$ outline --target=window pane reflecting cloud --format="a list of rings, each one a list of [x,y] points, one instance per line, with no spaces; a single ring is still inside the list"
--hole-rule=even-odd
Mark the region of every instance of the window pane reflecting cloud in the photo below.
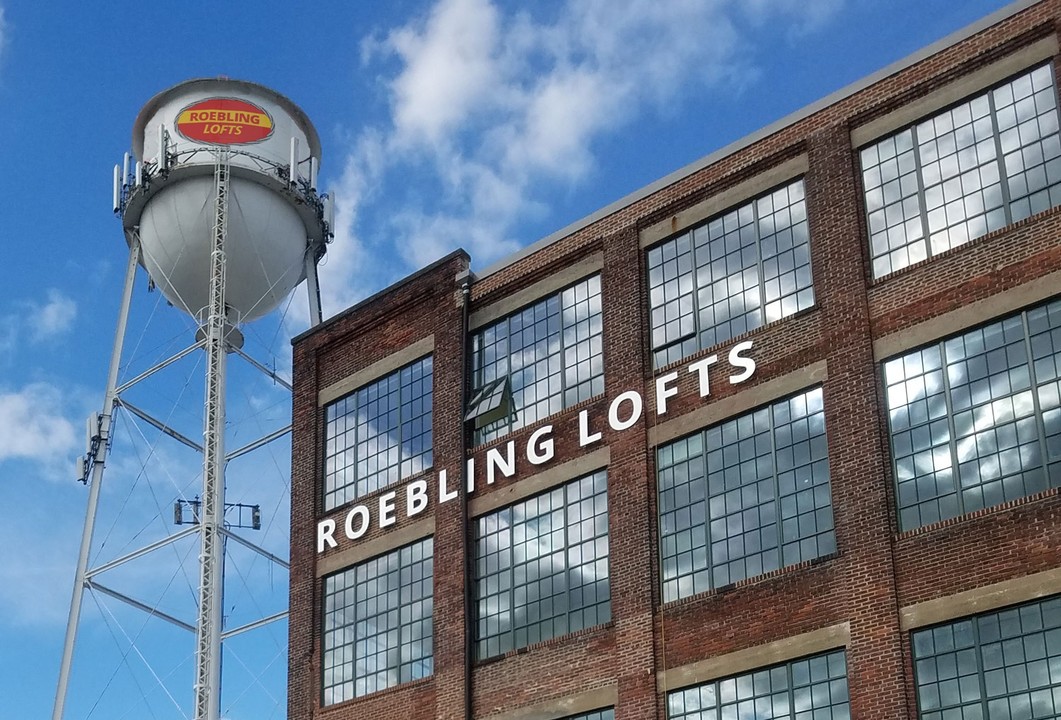
[[[1061,203],[1061,149],[1053,75],[1049,65],[1044,65],[862,149],[860,156],[874,278],[884,276]]]
[[[365,386],[326,407],[324,501],[325,509],[330,510],[418,473],[432,465],[432,357],[428,356]]]
[[[946,718],[1055,718],[1061,715],[1061,598],[1056,597],[917,631],[911,635],[920,718],[942,720]]]
[[[478,657],[485,658],[608,621],[611,617],[608,560],[607,474],[603,470],[477,519],[475,529],[475,582],[477,605],[476,650]]]
[[[661,447],[657,450],[657,478],[663,597],[664,603],[713,589],[786,566],[830,554],[836,549],[831,506],[830,479],[821,388],[816,388],[772,404]]]
[[[1058,402],[1061,361],[1061,300],[1056,300],[884,362],[883,369],[901,529],[911,529],[1061,485],[1061,407]]]
[[[802,659],[667,693],[667,715],[670,720],[752,720],[760,718],[804,720],[847,720],[851,717],[844,650]]]
[[[473,392],[492,381],[506,376],[510,378],[515,416],[495,422],[476,431],[476,443],[485,442],[534,423],[565,408],[604,392],[601,288],[599,275],[594,275],[480,330],[472,336]]]
[[[431,675],[433,670],[433,538],[428,538],[351,567],[324,580],[322,689],[324,706],[337,703]]]
[[[799,179],[712,219],[702,225],[650,249],[647,254],[651,333],[655,364],[657,368],[814,305],[803,179]]]

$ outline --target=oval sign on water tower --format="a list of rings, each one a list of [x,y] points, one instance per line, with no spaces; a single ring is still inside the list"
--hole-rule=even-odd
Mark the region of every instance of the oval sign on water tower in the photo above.
[[[176,120],[175,125],[179,133],[190,140],[210,144],[231,145],[253,143],[266,139],[273,131],[273,119],[264,109],[253,103],[240,99],[220,97],[215,97],[198,101],[182,109]]]

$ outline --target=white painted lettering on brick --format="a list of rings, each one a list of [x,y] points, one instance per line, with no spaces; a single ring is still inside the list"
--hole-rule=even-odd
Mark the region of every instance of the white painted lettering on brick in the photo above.
[[[363,536],[369,528],[370,522],[370,516],[368,508],[363,505],[357,505],[352,508],[347,515],[345,521],[345,533],[347,538],[351,540],[356,540]],[[361,520],[361,525],[355,532],[354,528],[354,521],[358,516]]]
[[[317,550],[318,554],[324,552],[326,544],[330,548],[337,548],[337,543],[333,536],[336,529],[336,522],[332,519],[326,519],[318,522],[317,535]]]
[[[540,465],[552,460],[555,454],[555,449],[554,442],[551,436],[553,426],[550,424],[537,429],[530,437],[527,444],[526,453],[528,461],[533,465]]]
[[[444,503],[454,499],[458,496],[460,490],[454,489],[453,491],[448,490],[447,475],[447,471],[443,469],[438,472],[439,500],[439,504]]]
[[[602,436],[601,432],[590,433],[589,429],[588,410],[582,410],[579,414],[579,447],[585,447],[601,440]]]
[[[756,364],[755,360],[749,357],[745,357],[741,353],[752,349],[753,341],[745,341],[734,346],[729,353],[729,363],[736,368],[742,368],[743,372],[730,376],[729,380],[730,384],[738,384],[750,378],[756,370]]]
[[[711,355],[689,365],[688,370],[689,373],[697,373],[698,377],[700,398],[707,397],[710,393],[709,373],[708,371],[710,366],[718,362],[718,355]]]
[[[667,411],[667,399],[675,396],[679,393],[677,387],[668,387],[669,384],[675,382],[678,376],[678,372],[674,372],[658,377],[655,382],[656,393],[657,415],[664,415]]]
[[[644,400],[640,392],[628,389],[611,400],[608,411],[608,424],[613,431],[622,431],[630,428],[640,421],[644,413]],[[485,454],[486,484],[493,484],[498,476],[509,478],[517,474],[517,456],[514,439],[502,446],[488,449]],[[527,440],[524,455],[531,466],[543,465],[555,459],[554,425],[548,424],[534,430]],[[728,379],[730,384],[738,384],[751,378],[757,369],[756,361],[749,354],[753,347],[753,341],[745,341],[735,345],[729,350],[727,358],[733,372]],[[429,504],[428,480],[419,477],[405,486],[405,517],[410,518],[425,511]],[[656,405],[657,416],[668,412],[668,400],[680,394],[676,384],[680,373],[673,371],[655,379]],[[357,505],[346,514],[344,526],[345,536],[355,541],[365,535],[370,526],[370,510],[364,505]],[[700,398],[710,396],[709,369],[718,362],[718,355],[711,355],[687,365],[686,372],[697,375]],[[395,501],[400,489],[382,494],[378,499],[378,528],[387,528],[397,523]],[[603,432],[594,428],[587,408],[578,413],[579,447],[583,448],[602,441]],[[317,552],[321,553],[338,545],[335,538],[336,520],[324,519],[317,524]],[[461,491],[459,487],[450,489],[446,469],[437,471],[439,505],[457,498]],[[475,491],[476,457],[468,457],[465,467],[467,481],[464,491],[469,496]]]
[[[379,497],[379,502],[378,525],[381,529],[394,524],[396,520],[394,513],[395,505],[396,491],[392,491],[384,494]]]
[[[609,425],[613,430],[620,431],[627,429],[635,424],[641,417],[643,410],[643,401],[641,395],[637,392],[632,390],[623,392],[614,399],[609,407]],[[619,418],[620,407],[625,403],[629,403],[631,407],[630,414],[624,421]]]
[[[428,505],[428,485],[425,479],[417,479],[408,484],[406,488],[406,517],[412,517],[424,511]]]
[[[499,470],[504,477],[511,477],[515,472],[515,445],[514,441],[509,441],[505,446],[505,455],[503,456],[498,448],[492,448],[488,450],[486,459],[487,471],[487,485],[495,483],[496,472]]]

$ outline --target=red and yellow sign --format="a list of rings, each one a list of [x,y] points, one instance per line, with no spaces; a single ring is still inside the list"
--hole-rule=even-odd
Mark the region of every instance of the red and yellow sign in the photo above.
[[[179,114],[176,121],[176,128],[181,135],[193,141],[211,144],[227,145],[253,143],[267,138],[273,132],[273,121],[270,115],[262,108],[245,100],[218,97],[201,100],[183,109]]]

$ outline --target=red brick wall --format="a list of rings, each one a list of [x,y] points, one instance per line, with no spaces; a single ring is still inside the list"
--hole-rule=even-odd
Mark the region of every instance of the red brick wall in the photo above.
[[[457,473],[460,467],[460,437],[452,429],[460,427],[462,404],[460,386],[461,310],[457,276],[468,268],[468,255],[456,252],[295,342],[292,453],[292,528],[289,642],[289,720],[306,720],[319,714],[337,717],[410,717],[435,716],[436,701],[440,711],[437,717],[462,717],[463,687],[463,613],[461,592],[462,560],[452,549],[459,541],[459,529],[451,516],[456,503],[445,505],[436,518],[439,525],[434,560],[435,584],[435,673],[432,678],[320,711],[321,647],[321,582],[316,576],[316,527],[318,518],[324,516],[320,495],[323,460],[323,412],[317,401],[319,391],[423,338],[434,336],[433,377],[433,465]],[[364,540],[382,534],[375,528]],[[342,508],[334,513],[341,523]]]
[[[646,401],[643,421],[623,433],[605,431],[602,444],[608,446],[612,622],[477,664],[470,679],[465,674],[464,582],[466,551],[460,502],[430,505],[435,517],[434,677],[329,708],[320,708],[320,582],[316,577],[315,532],[323,452],[317,391],[430,334],[434,334],[434,469],[461,476],[461,315],[456,277],[469,261],[461,252],[449,257],[296,341],[292,492],[292,544],[289,706],[290,720],[363,718],[464,717],[469,680],[476,718],[615,683],[619,720],[665,717],[665,705],[655,672],[845,622],[851,625],[847,656],[853,718],[914,718],[915,708],[907,635],[900,630],[898,608],[1055,567],[1061,539],[1061,495],[1056,490],[908,533],[898,533],[879,366],[873,355],[873,341],[1061,269],[1061,209],[1046,212],[878,281],[871,280],[858,163],[849,131],[1054,31],[1061,16],[1061,1],[1038,4],[924,61],[888,77],[512,263],[473,285],[472,308],[481,308],[595,252],[603,252],[605,395],[553,416],[557,466],[586,452],[577,446],[577,411],[586,407],[597,420],[606,415],[608,401],[624,390],[639,390]],[[808,158],[806,185],[816,306],[746,335],[755,342],[756,376],[737,387],[724,382],[724,362],[715,368],[711,398],[698,398],[692,375],[682,372],[667,420],[824,359],[829,373],[823,385],[838,553],[664,606],[660,606],[654,451],[647,440],[654,418],[644,259],[637,231],[804,152]],[[500,490],[530,474],[524,465],[515,478],[477,487],[476,498]],[[534,426],[504,437],[522,446]],[[706,349],[681,365],[719,350]]]

